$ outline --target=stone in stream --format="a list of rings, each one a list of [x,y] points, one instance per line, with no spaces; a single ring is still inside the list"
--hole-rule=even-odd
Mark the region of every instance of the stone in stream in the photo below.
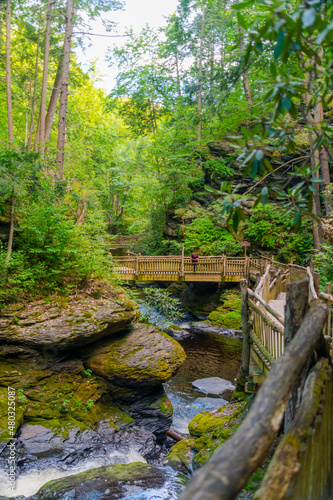
[[[232,391],[236,388],[230,381],[217,377],[211,377],[209,378],[199,379],[193,382],[192,381],[192,386],[199,390],[207,394],[218,395],[222,395],[228,391]]]
[[[74,475],[51,481],[44,485],[36,494],[29,498],[32,500],[69,500],[73,499],[88,500],[96,499],[101,500],[132,499],[163,498],[176,499],[183,488],[185,477],[181,474],[175,474],[170,467],[165,467],[161,468],[137,462],[130,464],[117,464],[113,466],[106,466],[93,469]]]
[[[210,322],[202,321],[192,323],[191,328],[191,332],[195,333],[204,334],[215,334],[224,336],[229,337],[238,338],[242,338],[242,332],[227,328],[218,326],[213,326]]]

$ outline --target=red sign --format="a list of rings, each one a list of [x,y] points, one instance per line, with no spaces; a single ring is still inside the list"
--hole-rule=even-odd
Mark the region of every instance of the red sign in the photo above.
[[[246,241],[242,242],[241,241],[241,246],[248,247],[246,246],[251,246],[251,243]]]

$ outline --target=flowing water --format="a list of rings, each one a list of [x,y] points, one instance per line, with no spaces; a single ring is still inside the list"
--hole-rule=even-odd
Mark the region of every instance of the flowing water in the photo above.
[[[202,398],[206,395],[191,387],[192,382],[197,379],[217,376],[234,382],[241,364],[241,341],[215,334],[193,334],[188,338],[179,341],[186,353],[186,360],[173,378],[163,386],[174,408],[173,424],[172,428],[184,434],[188,434],[188,423],[197,413],[222,406],[223,402],[220,397],[210,398]],[[15,494],[9,495],[6,489],[4,473],[0,470],[0,494],[8,498],[20,495],[27,497],[34,494],[42,485],[51,480],[71,475],[104,465],[120,463],[130,463],[136,461],[145,462],[145,459],[133,450],[116,451],[96,460],[85,460],[78,465],[69,469],[45,468],[41,470],[31,470],[17,479]],[[162,488],[138,493],[134,492],[122,500],[138,499],[145,500],[156,500],[177,499],[179,488],[179,481],[177,477],[177,473],[168,467],[168,480]]]
[[[179,341],[186,353],[186,359],[176,375],[168,382],[164,386],[166,392],[173,405],[174,411],[172,428],[183,434],[188,434],[188,422],[199,412],[218,408],[221,404],[216,396],[216,405],[211,397],[208,401],[203,401],[202,397],[204,395],[192,387],[191,383],[197,379],[212,377],[219,377],[234,382],[239,370],[241,363],[241,340],[230,338],[214,334],[195,334],[189,338]]]

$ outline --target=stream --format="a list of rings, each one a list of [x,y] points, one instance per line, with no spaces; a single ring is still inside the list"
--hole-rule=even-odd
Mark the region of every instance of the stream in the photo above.
[[[186,351],[186,360],[173,378],[164,384],[165,391],[173,406],[174,411],[172,429],[186,435],[188,434],[188,423],[197,414],[204,411],[217,409],[225,403],[221,396],[210,397],[192,387],[192,382],[198,379],[212,377],[219,377],[234,383],[241,364],[241,340],[212,333],[191,333],[188,337],[178,341]],[[105,465],[120,463],[146,462],[145,458],[124,444],[116,450],[109,450],[99,453],[92,459],[87,457],[76,464],[63,465],[54,467],[54,463],[45,460],[35,469],[24,470],[24,466],[20,471],[16,485],[15,492],[9,494],[5,487],[5,476],[4,471],[0,469],[0,498],[14,498],[19,496],[20,500],[35,494],[45,483],[51,480],[75,474]],[[180,491],[183,487],[179,481],[178,473],[168,466],[162,468],[165,472],[167,479],[163,487],[148,490],[138,493],[131,488],[128,496],[122,500],[137,498],[141,500],[177,500]],[[189,316],[186,322],[179,321],[179,326],[191,332],[191,325]],[[168,437],[169,445],[173,444]],[[227,400],[227,396],[222,396]]]

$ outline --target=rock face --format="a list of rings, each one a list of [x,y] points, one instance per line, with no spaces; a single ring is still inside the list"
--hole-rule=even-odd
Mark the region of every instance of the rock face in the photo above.
[[[8,430],[8,387],[13,388],[16,407],[14,434],[17,439],[18,464],[29,471],[38,458],[40,466],[50,460],[60,464],[75,464],[79,461],[100,454],[106,454],[125,445],[136,451],[143,457],[155,456],[159,447],[156,443],[163,440],[171,424],[172,407],[163,389],[162,382],[168,380],[179,367],[185,358],[184,350],[175,340],[151,326],[141,323],[129,328],[138,317],[138,309],[135,303],[118,291],[116,297],[94,299],[87,297],[81,297],[62,305],[40,301],[24,306],[13,306],[4,310],[1,318],[0,375],[0,453],[0,467],[6,468],[7,451],[6,447],[11,436]]]
[[[9,306],[2,311],[0,322],[0,341],[10,344],[14,344],[39,349],[44,349],[62,350],[89,344],[101,338],[128,328],[137,321],[140,313],[137,304],[123,293],[117,294],[116,298],[106,296],[96,299],[89,295],[84,295],[65,303],[38,301],[30,303],[26,306],[20,305]]]

